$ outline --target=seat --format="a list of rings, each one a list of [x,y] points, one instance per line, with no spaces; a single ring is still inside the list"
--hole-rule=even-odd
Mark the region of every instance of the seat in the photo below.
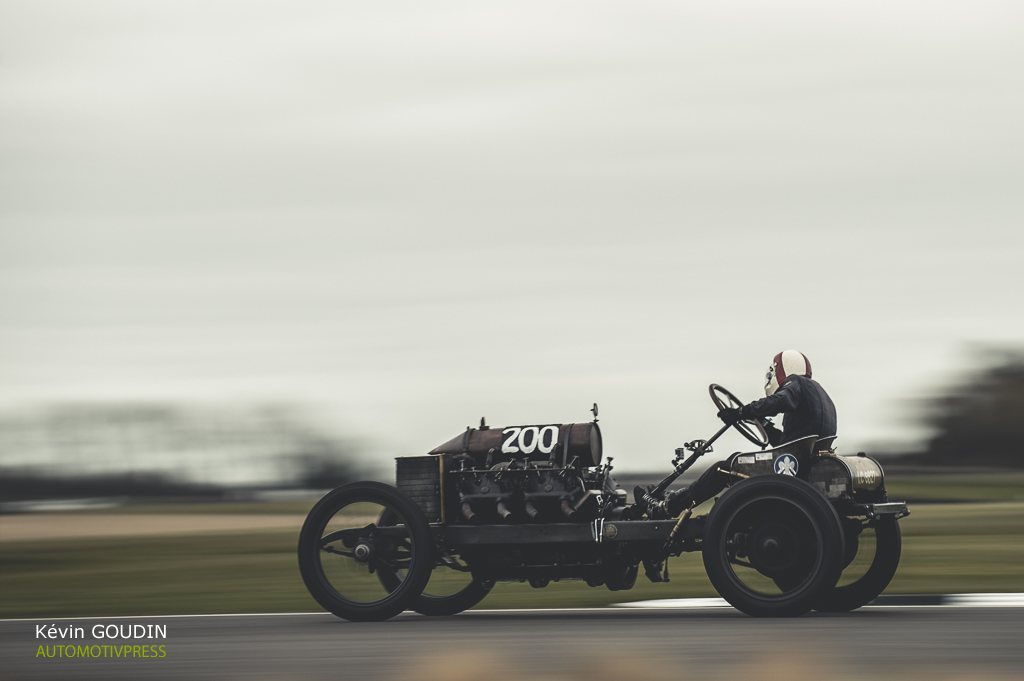
[[[835,455],[834,450],[834,442],[838,436],[830,436],[828,437],[818,439],[814,447],[813,452],[816,456],[826,456]]]
[[[813,456],[820,450],[815,447],[819,441],[817,435],[810,435],[768,450],[756,452],[734,454],[730,459],[731,471],[748,476],[771,474],[782,474],[805,478]],[[834,437],[821,440],[830,442]]]

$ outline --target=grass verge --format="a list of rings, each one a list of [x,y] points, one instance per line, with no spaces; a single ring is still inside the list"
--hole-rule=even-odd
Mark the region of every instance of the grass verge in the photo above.
[[[895,500],[964,502],[973,501],[993,502],[1004,501],[1024,501],[1024,472],[1001,472],[997,473],[912,474],[886,475],[885,482],[890,498]]]
[[[315,611],[320,609],[308,595],[299,576],[295,558],[296,534],[293,530],[260,532],[46,541],[16,541],[0,543],[0,618],[249,612]],[[920,504],[912,506],[912,515],[902,521],[903,551],[901,566],[887,593],[1023,592],[1024,583],[1024,501],[983,504]],[[634,600],[716,596],[705,574],[700,554],[687,554],[670,562],[671,583],[651,584],[641,575],[633,591],[613,592],[576,582],[555,583],[543,589],[533,589],[526,584],[499,583],[479,608],[592,607]]]

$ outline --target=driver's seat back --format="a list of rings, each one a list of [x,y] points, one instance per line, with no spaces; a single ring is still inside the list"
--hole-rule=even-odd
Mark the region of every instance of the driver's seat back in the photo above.
[[[816,435],[810,435],[771,449],[758,452],[734,454],[730,459],[730,470],[750,477],[758,475],[773,474],[789,475],[805,479],[813,457],[817,456],[818,449],[816,445],[819,441]]]
[[[834,442],[837,436],[830,436],[828,437],[818,439],[814,447],[814,455],[819,457],[824,456],[835,456],[834,446]]]

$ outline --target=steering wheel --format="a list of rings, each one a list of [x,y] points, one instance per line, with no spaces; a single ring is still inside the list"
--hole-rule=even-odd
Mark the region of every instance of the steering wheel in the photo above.
[[[766,431],[759,421],[755,419],[739,420],[734,425],[738,432],[754,444],[764,449],[770,442]],[[729,408],[741,408],[744,404],[725,388],[717,384],[710,384],[709,389],[711,399],[719,411]]]

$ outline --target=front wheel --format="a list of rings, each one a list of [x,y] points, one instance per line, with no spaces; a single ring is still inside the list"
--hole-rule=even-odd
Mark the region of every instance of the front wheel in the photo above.
[[[811,610],[823,593],[835,586],[843,567],[844,542],[842,525],[833,507],[817,490],[801,480],[787,476],[765,475],[742,480],[726,491],[712,509],[705,527],[702,550],[704,565],[710,580],[722,597],[739,610],[753,616],[798,616]]]
[[[837,586],[825,592],[815,606],[815,610],[823,612],[844,612],[853,610],[865,605],[880,595],[891,581],[898,567],[901,554],[901,534],[898,522],[892,518],[857,527],[852,527],[847,532],[847,566],[844,570]]]
[[[394,616],[406,609],[422,591],[430,576],[435,548],[429,526],[422,512],[411,500],[393,487],[375,482],[361,482],[343,486],[329,493],[316,504],[307,517],[300,534],[298,549],[299,568],[305,585],[315,600],[327,610],[342,618],[354,621],[384,620]],[[392,589],[383,588],[379,573],[398,575],[399,583]]]

